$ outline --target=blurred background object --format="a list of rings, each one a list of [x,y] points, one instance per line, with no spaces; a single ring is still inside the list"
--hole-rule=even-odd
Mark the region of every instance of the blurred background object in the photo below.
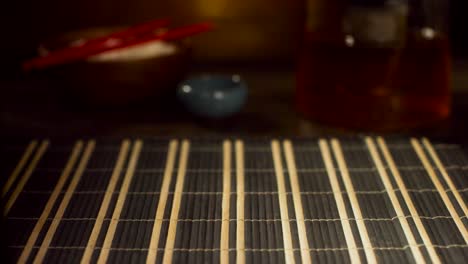
[[[248,88],[246,84],[239,75],[204,75],[186,80],[181,83],[177,91],[178,98],[183,104],[185,108],[193,114],[205,118],[219,119],[232,116],[240,112],[247,99],[247,90]]]
[[[420,0],[416,1],[396,0],[328,0],[321,6],[314,6],[319,2],[311,1],[304,39],[299,60],[296,101],[298,110],[306,117],[333,125],[366,130],[391,131],[420,126],[447,118],[450,112],[451,84],[451,54],[447,35],[448,5],[447,0]],[[330,13],[321,21],[315,14],[322,7],[322,13]]]
[[[56,94],[64,100],[78,105],[82,104],[93,107],[119,107],[151,100],[155,107],[167,106],[169,102],[174,102],[175,88],[187,73],[191,59],[191,49],[190,40],[183,39],[176,41],[154,41],[131,47],[112,50],[61,65],[53,65],[48,68],[37,70],[40,75],[51,82]],[[72,44],[106,36],[111,33],[121,30],[120,28],[93,28],[66,33],[41,44],[40,52],[47,54],[54,54],[54,51],[69,47]]]
[[[174,28],[168,26],[170,22],[166,19],[159,19],[128,27],[121,30],[114,31],[94,38],[92,34],[99,33],[99,29],[93,29],[81,30],[81,34],[88,34],[88,36],[79,36],[80,32],[74,34],[74,39],[70,39],[61,47],[54,49],[50,46],[46,47],[42,43],[38,49],[39,55],[31,59],[25,61],[22,65],[22,69],[26,72],[67,64],[96,57],[91,61],[129,61],[148,58],[170,53],[169,50],[174,49],[165,44],[171,41],[176,41],[209,31],[213,29],[212,23],[200,23]],[[73,38],[73,33],[66,33],[58,37],[63,39],[71,35]]]

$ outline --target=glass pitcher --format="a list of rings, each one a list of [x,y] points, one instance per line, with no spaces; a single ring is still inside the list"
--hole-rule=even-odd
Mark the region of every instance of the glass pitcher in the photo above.
[[[412,128],[428,124],[448,117],[450,112],[451,92],[451,61],[447,34],[448,0],[308,0],[308,18],[300,54],[298,60],[296,96],[296,104],[299,112],[308,118],[337,126],[358,129],[384,131]]]

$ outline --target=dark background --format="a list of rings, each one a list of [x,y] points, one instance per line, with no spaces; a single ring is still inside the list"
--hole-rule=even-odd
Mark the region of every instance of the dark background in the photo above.
[[[3,74],[9,72],[14,64],[20,60],[34,55],[38,43],[48,37],[57,35],[64,32],[88,27],[122,25],[126,25],[160,17],[170,17],[177,23],[187,23],[210,19],[219,25],[220,31],[200,43],[197,58],[210,61],[224,61],[246,59],[252,60],[270,58],[279,60],[291,56],[292,47],[303,24],[306,0],[292,0],[288,1],[278,0],[164,0],[88,0],[72,1],[50,0],[16,0],[14,1],[3,1],[1,10],[2,40],[0,45],[3,51],[2,62]],[[468,1],[462,0],[450,0],[450,11],[449,32],[455,58],[468,58],[468,30],[467,23]],[[225,49],[217,47],[208,47],[213,39],[221,43],[225,42]],[[237,47],[235,55],[229,47],[231,43]],[[311,0],[316,5],[322,5],[323,0]],[[263,50],[262,55],[253,51]],[[283,41],[288,37],[290,41]],[[339,2],[344,0],[335,0]]]
[[[468,53],[468,30],[467,23],[468,1],[460,0],[452,0],[451,5],[450,29],[450,33],[454,52],[455,57],[467,57]]]
[[[13,95],[3,97],[0,104],[3,109],[0,117],[5,135],[22,135],[53,136],[112,135],[116,136],[129,135],[258,135],[309,136],[356,133],[334,127],[328,127],[303,119],[294,109],[294,50],[302,35],[306,12],[306,0],[135,0],[91,0],[71,1],[49,0],[35,1],[29,0],[3,2],[0,11],[2,33],[0,47],[3,52],[0,62],[0,87]],[[40,41],[64,32],[84,28],[133,24],[160,17],[170,17],[176,25],[208,20],[218,25],[218,30],[195,38],[195,63],[191,73],[240,73],[249,85],[249,101],[239,116],[225,121],[212,123],[196,119],[183,112],[157,112],[150,103],[147,109],[94,112],[73,111],[55,104],[45,91],[50,83],[46,82],[41,86],[24,82],[25,77],[19,70],[19,62],[35,55],[37,46]],[[453,75],[454,101],[452,118],[434,126],[416,131],[399,131],[429,135],[448,135],[463,139],[468,131],[468,124],[465,120],[468,110],[468,4],[467,0],[450,0],[449,32],[454,60]],[[325,3],[349,1],[345,0],[310,0],[315,6],[314,18],[330,17]],[[7,104],[14,107],[6,109]]]

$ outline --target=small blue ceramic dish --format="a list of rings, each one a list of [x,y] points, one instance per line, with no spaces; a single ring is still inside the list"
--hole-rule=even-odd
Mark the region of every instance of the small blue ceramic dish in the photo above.
[[[198,116],[209,118],[222,118],[231,116],[240,111],[246,102],[247,98],[247,84],[237,75],[208,75],[204,76],[193,78],[184,81],[178,86],[177,95],[179,99],[189,111]]]

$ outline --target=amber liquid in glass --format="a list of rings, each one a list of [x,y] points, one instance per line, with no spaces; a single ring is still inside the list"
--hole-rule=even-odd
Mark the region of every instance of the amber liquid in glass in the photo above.
[[[341,127],[381,131],[415,127],[428,124],[446,118],[450,112],[451,92],[450,88],[451,84],[450,55],[448,41],[445,36],[438,34],[428,37],[418,31],[409,33],[401,48],[392,48],[374,47],[346,44],[345,37],[320,37],[310,33],[306,34],[298,65],[297,80],[296,102],[299,112],[308,118]]]

